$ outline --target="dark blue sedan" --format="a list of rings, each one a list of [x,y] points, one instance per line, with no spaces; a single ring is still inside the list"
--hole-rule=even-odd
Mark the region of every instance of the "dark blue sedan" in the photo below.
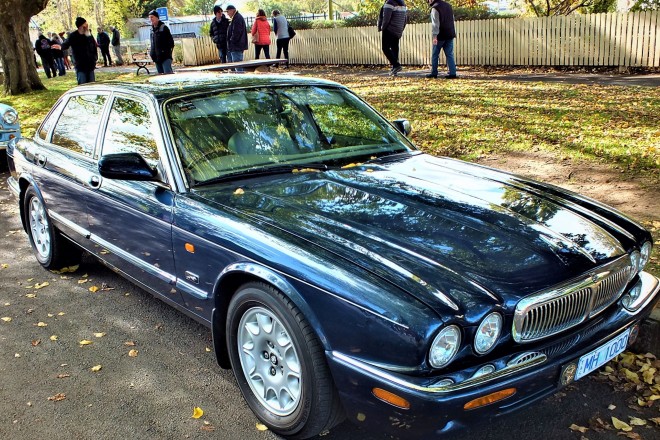
[[[406,120],[388,122],[347,88],[332,82],[283,76],[201,74],[156,77],[143,84],[99,83],[74,88],[60,98],[32,138],[10,144],[8,152],[11,175],[8,184],[19,200],[21,217],[38,261],[48,270],[76,265],[85,250],[149,292],[211,328],[219,366],[233,369],[243,395],[258,419],[280,436],[302,439],[312,437],[346,419],[400,436],[424,438],[443,434],[478,421],[480,416],[507,413],[531,403],[594,371],[634,341],[640,323],[658,302],[659,279],[643,271],[651,255],[652,237],[643,227],[611,208],[563,189],[469,163],[422,154],[406,137],[411,128]]]

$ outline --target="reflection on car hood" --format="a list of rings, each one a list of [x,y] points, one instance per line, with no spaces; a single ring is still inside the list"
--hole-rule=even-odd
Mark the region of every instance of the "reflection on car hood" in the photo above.
[[[305,173],[242,181],[244,192],[241,196],[227,197],[226,188],[221,191],[216,187],[204,188],[199,193],[202,197],[230,205],[244,213],[275,225],[286,234],[294,234],[385,279],[439,310],[469,313],[477,304],[500,303],[512,304],[522,297],[583,273],[625,253],[620,242],[627,233],[602,216],[559,195],[556,190],[545,191],[542,185],[520,179],[508,174],[458,161],[419,154],[396,162],[361,166],[338,171]]]

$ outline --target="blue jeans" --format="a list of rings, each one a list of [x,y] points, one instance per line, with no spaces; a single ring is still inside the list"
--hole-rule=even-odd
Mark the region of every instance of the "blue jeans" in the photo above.
[[[95,82],[95,75],[94,70],[88,71],[82,71],[76,70],[77,83],[80,84],[78,85],[83,84],[91,82]]]
[[[456,75],[456,67],[454,53],[454,38],[449,40],[443,40],[445,41],[438,40],[436,45],[433,46],[432,59],[432,65],[431,74],[438,76],[438,65],[440,50],[443,49],[446,58],[449,74],[450,75]]]
[[[227,56],[228,62],[239,62],[243,61],[244,53],[244,51],[228,51],[228,55]],[[244,71],[244,69],[242,68],[236,68],[235,71],[240,72]]]
[[[57,68],[59,72],[59,76],[61,76],[65,75],[66,72],[63,58],[55,58],[55,63]]]
[[[227,50],[226,48],[217,46],[218,50],[218,55],[221,63],[227,63]]]
[[[157,69],[158,74],[169,74],[173,73],[172,66],[172,59],[168,59],[166,60],[165,60],[161,63],[156,62],[155,64]]]

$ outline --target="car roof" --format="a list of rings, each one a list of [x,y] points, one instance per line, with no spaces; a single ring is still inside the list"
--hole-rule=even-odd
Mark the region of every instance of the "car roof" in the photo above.
[[[322,79],[301,77],[290,75],[240,74],[234,74],[207,72],[196,72],[192,73],[181,73],[166,75],[161,75],[150,77],[144,82],[127,82],[115,81],[91,83],[75,87],[68,92],[72,93],[84,90],[102,90],[127,91],[150,95],[160,101],[173,97],[211,91],[219,91],[226,89],[265,87],[322,85],[337,87],[345,87],[338,83]]]

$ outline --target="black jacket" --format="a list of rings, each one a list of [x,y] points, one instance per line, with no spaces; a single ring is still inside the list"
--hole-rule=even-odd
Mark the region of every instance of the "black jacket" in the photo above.
[[[236,12],[229,24],[228,33],[228,51],[243,51],[248,49],[248,45],[246,25],[244,18],[240,13]]]
[[[40,57],[45,60],[49,61],[53,61],[53,54],[51,50],[51,41],[44,36],[40,34],[38,38],[35,42],[35,50]]]
[[[97,34],[97,41],[99,46],[102,47],[109,47],[110,43],[110,39],[107,33],[103,32],[101,32]]]
[[[116,46],[120,45],[120,32],[115,28],[112,32],[112,38],[111,42],[112,46]]]
[[[65,40],[61,46],[63,50],[71,48],[74,57],[76,70],[78,71],[89,72],[95,69],[98,56],[96,43],[94,37],[90,35],[80,34],[77,29],[70,33],[69,37]]]
[[[454,16],[452,7],[446,1],[438,0],[432,4],[432,8],[439,14],[439,25],[438,34],[433,36],[438,38],[439,41],[446,41],[456,38],[456,34],[454,22]]]
[[[150,39],[151,41],[150,56],[155,63],[161,63],[169,59],[172,59],[172,53],[174,46],[174,40],[168,27],[161,21],[159,21],[156,26],[152,26],[152,30]]]
[[[215,17],[211,21],[209,36],[210,35],[213,41],[218,47],[226,49],[227,47],[227,36],[229,24],[229,19],[223,15],[219,23]]]

